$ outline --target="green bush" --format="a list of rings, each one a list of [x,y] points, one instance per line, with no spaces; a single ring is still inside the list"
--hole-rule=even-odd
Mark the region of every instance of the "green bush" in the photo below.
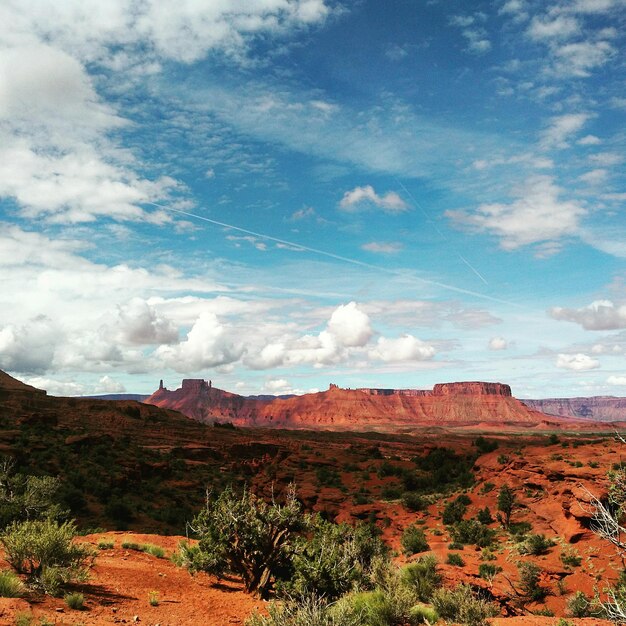
[[[541,568],[535,564],[530,562],[518,562],[519,576],[520,574],[519,586],[522,593],[526,598],[532,601],[543,601],[548,594],[548,589],[540,586],[539,581],[541,572]]]
[[[369,524],[360,524],[354,527],[344,524],[335,524],[325,521],[318,516],[309,521],[308,537],[299,537],[295,544],[291,564],[281,574],[280,589],[290,595],[301,597],[316,595],[332,600],[349,591],[354,587],[367,588],[373,586],[374,567],[380,561],[384,562],[388,557],[388,550]]]
[[[460,554],[456,553],[449,553],[447,557],[447,564],[453,565],[458,567],[462,567],[465,566],[465,562]]]
[[[423,510],[425,508],[426,504],[423,497],[419,494],[415,492],[407,491],[402,496],[402,502],[405,507],[410,511],[414,512]]]
[[[461,521],[467,509],[466,503],[462,499],[458,498],[453,501],[448,502],[444,508],[442,518],[443,523],[447,525],[451,525]]]
[[[410,624],[419,624],[426,623],[432,625],[439,621],[439,616],[434,608],[421,604],[417,604],[411,608],[409,612]]]
[[[520,554],[528,554],[538,556],[547,553],[549,548],[555,545],[554,541],[546,537],[542,534],[533,534],[528,536],[526,540],[518,547]]]
[[[497,505],[499,513],[498,515],[498,519],[506,530],[510,527],[512,513],[517,503],[515,495],[512,489],[507,485],[503,485],[499,491],[497,501]]]
[[[22,596],[24,592],[24,585],[19,577],[11,570],[2,570],[0,573],[0,597],[9,598],[14,598]]]
[[[143,544],[139,546],[140,551],[141,551],[161,559],[165,558],[165,552],[163,548],[159,546],[152,544]]]
[[[492,580],[498,573],[502,571],[502,568],[493,564],[480,563],[478,572],[480,577],[487,580]]]
[[[493,440],[486,440],[483,436],[479,436],[474,442],[474,444],[478,449],[481,454],[485,454],[493,451],[498,448],[498,442]]]
[[[484,509],[480,509],[477,514],[477,520],[481,523],[487,525],[493,523],[494,520],[491,513],[489,508],[485,507]]]
[[[64,596],[64,600],[68,607],[75,610],[82,610],[84,607],[84,594],[77,592],[72,592],[74,593],[69,593]]]
[[[424,531],[413,523],[404,530],[401,536],[401,543],[404,553],[409,556],[418,553],[428,551],[429,547]]]
[[[495,532],[483,524],[476,520],[464,520],[451,527],[451,534],[454,542],[462,544],[472,544],[482,548],[492,546],[495,536]]]
[[[102,550],[106,550],[114,548],[114,541],[102,539],[97,544],[98,549]]]
[[[406,587],[415,595],[416,599],[422,602],[429,602],[435,590],[441,586],[442,578],[437,569],[437,560],[433,555],[420,557],[420,558],[402,569],[400,573],[400,579],[403,585]]]
[[[361,617],[354,615],[348,602],[340,602],[329,607],[326,600],[315,597],[306,597],[279,603],[271,602],[268,607],[268,615],[254,614],[245,622],[246,626],[362,626]]]
[[[215,499],[208,497],[205,509],[193,520],[192,527],[200,538],[195,560],[191,565],[217,575],[232,573],[242,577],[246,591],[266,597],[277,574],[289,564],[295,547],[295,533],[302,529],[304,520],[301,507],[292,488],[287,494],[285,504],[267,503],[246,489],[238,496],[229,487]]]
[[[7,561],[18,573],[26,574],[33,585],[41,587],[46,593],[56,594],[60,587],[74,580],[83,580],[87,572],[86,568],[93,556],[91,550],[85,544],[77,544],[72,541],[77,535],[76,528],[73,522],[60,523],[50,520],[34,520],[23,522],[15,522],[6,529],[0,538],[6,552]]]
[[[439,616],[446,621],[451,621],[470,626],[483,626],[488,618],[493,617],[499,613],[495,605],[476,596],[469,585],[460,585],[453,589],[439,589],[433,594],[432,603]]]
[[[567,608],[568,612],[571,617],[580,618],[589,617],[591,613],[590,608],[590,601],[582,591],[576,591],[576,593],[567,601]]]

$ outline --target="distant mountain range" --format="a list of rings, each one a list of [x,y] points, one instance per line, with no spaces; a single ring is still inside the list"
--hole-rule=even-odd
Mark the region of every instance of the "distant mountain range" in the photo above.
[[[526,405],[538,411],[555,416],[562,416],[606,422],[626,421],[626,398],[610,396],[597,396],[593,397],[559,398],[535,400],[522,400]]]

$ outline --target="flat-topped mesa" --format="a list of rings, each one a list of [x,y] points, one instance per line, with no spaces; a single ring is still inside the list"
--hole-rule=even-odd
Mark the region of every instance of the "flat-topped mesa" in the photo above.
[[[487,395],[507,397],[512,397],[511,387],[508,384],[472,381],[471,382],[459,382],[434,384],[432,395],[437,396],[468,395]]]
[[[203,379],[183,379],[182,382],[181,389],[188,392],[210,391],[212,387],[212,382],[210,379],[208,382]]]

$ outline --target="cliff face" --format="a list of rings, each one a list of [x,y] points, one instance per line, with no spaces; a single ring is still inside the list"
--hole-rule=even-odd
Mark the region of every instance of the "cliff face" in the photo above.
[[[524,400],[524,403],[533,409],[551,415],[598,421],[626,421],[626,397],[597,396],[596,397],[560,398],[536,400]]]
[[[532,410],[513,397],[509,386],[499,383],[472,382],[440,384],[432,390],[342,389],[332,384],[327,392],[262,401],[243,397],[215,388],[203,381],[185,382],[175,392],[160,388],[145,402],[159,406],[178,410],[192,418],[207,422],[227,420],[242,426],[355,430],[406,428],[413,426],[494,424],[535,426],[548,419],[545,415]]]

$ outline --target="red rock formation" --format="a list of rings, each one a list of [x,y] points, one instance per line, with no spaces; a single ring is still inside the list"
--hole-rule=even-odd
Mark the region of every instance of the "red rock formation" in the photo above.
[[[204,422],[227,421],[243,426],[345,430],[389,430],[438,425],[456,426],[511,425],[540,427],[548,418],[542,414],[531,410],[512,396],[510,386],[499,383],[468,382],[435,385],[434,390],[341,389],[333,383],[326,392],[262,401],[242,397],[213,387],[201,380],[183,382],[182,387],[174,391],[159,389],[145,402],[180,411],[186,415]],[[559,420],[553,417],[553,426],[558,426]]]

